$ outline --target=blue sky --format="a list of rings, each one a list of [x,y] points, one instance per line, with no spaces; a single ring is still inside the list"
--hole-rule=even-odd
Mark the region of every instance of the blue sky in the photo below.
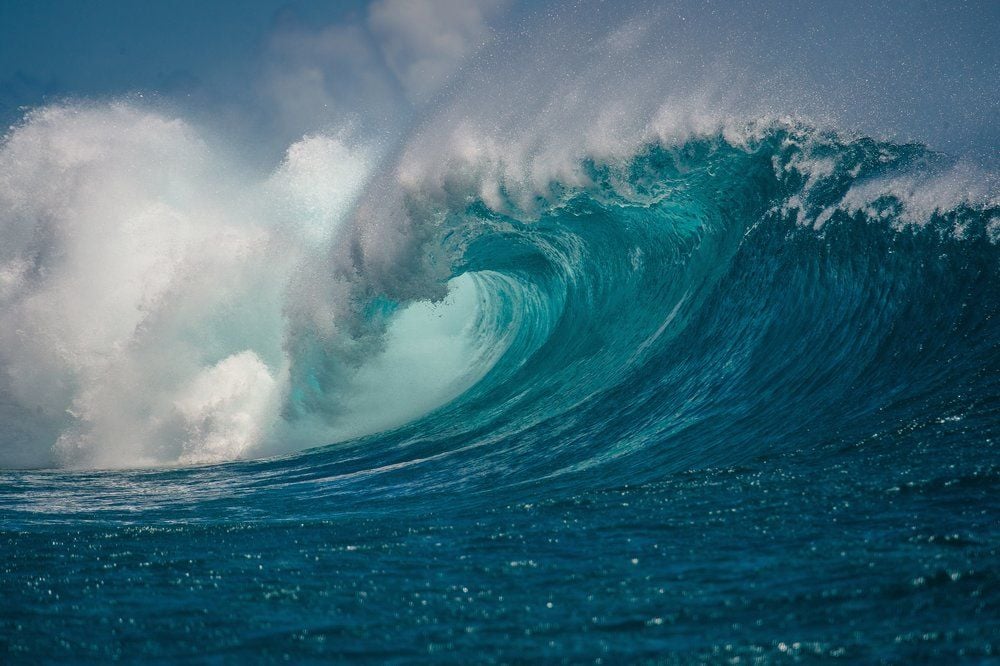
[[[86,2],[75,0],[6,0],[0,4],[0,32],[5,46],[0,54],[0,78],[7,79],[20,72],[37,79],[53,79],[74,92],[96,92],[109,89],[153,86],[177,73],[208,78],[214,75],[247,74],[249,61],[256,55],[259,43],[283,11],[295,12],[308,22],[332,22],[359,10],[362,2],[286,2],[282,0],[172,0],[168,2],[113,0]]]
[[[133,91],[186,94],[203,85],[233,90],[252,77],[263,39],[284,11],[293,11],[312,23],[332,22],[359,10],[361,2],[299,2],[292,5],[281,0],[176,0],[169,2],[114,0],[84,2],[77,0],[3,1],[0,10],[0,106],[37,105],[44,96],[95,96]]]

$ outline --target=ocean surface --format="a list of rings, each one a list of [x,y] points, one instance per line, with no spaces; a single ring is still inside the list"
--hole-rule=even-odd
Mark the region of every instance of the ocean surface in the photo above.
[[[279,421],[294,423],[322,411],[320,397],[365,343],[392,355],[394,320],[416,329],[440,318],[454,344],[427,347],[429,356],[457,354],[449,383],[430,411],[327,446],[226,460],[215,436],[244,426],[203,418],[200,444],[168,449],[169,437],[146,433],[143,459],[95,455],[89,443],[112,431],[44,420],[14,428],[18,398],[7,388],[5,433],[61,431],[55,463],[9,463],[0,476],[0,659],[3,663],[92,662],[370,661],[787,663],[800,661],[994,663],[1000,650],[1000,220],[995,176],[917,144],[899,144],[792,123],[766,122],[738,138],[722,130],[640,144],[624,159],[582,158],[572,179],[548,181],[544,195],[524,197],[500,187],[460,196],[452,185],[412,185],[403,204],[413,217],[434,222],[414,247],[452,294],[427,306],[384,279],[365,281],[346,352],[305,325],[284,350],[293,356]],[[375,391],[373,413],[402,399]]]

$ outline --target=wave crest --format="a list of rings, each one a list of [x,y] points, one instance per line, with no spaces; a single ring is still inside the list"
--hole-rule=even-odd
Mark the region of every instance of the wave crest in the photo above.
[[[284,452],[394,428],[446,404],[421,427],[485,429],[513,436],[554,417],[586,420],[599,396],[627,390],[638,405],[672,381],[674,417],[634,423],[601,455],[568,455],[568,468],[622,454],[632,441],[655,441],[702,420],[720,389],[698,364],[723,377],[742,358],[784,347],[759,340],[776,321],[788,321],[793,288],[825,303],[839,290],[857,301],[831,308],[856,327],[900,326],[885,313],[918,306],[897,297],[872,305],[863,283],[807,283],[811,271],[840,271],[888,258],[884,248],[897,246],[913,262],[941,264],[933,255],[954,242],[985,275],[1000,231],[995,176],[914,145],[900,145],[816,130],[803,123],[767,118],[739,122],[660,111],[641,139],[586,152],[503,146],[461,127],[432,151],[425,133],[372,181],[372,152],[342,135],[313,135],[292,146],[278,169],[261,175],[242,168],[190,124],[158,112],[118,102],[109,106],[59,106],[32,113],[2,145],[0,293],[5,320],[0,339],[0,395],[7,428],[1,453],[4,466],[188,464]],[[784,252],[794,254],[784,289],[773,283]],[[759,296],[733,301],[736,285],[753,285]],[[903,264],[892,280],[920,280]],[[688,357],[676,348],[697,349],[707,339],[715,346]],[[801,336],[833,335],[825,324]],[[721,317],[721,302],[742,315]],[[733,348],[735,331],[747,341]]]

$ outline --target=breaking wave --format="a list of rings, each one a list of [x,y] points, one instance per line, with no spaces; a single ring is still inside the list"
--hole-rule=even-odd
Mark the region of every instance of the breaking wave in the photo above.
[[[522,457],[542,475],[592,466],[643,447],[676,465],[727,463],[792,442],[798,428],[843,428],[915,399],[933,410],[978,418],[996,392],[999,202],[995,174],[924,148],[839,133],[789,119],[761,117],[750,120],[658,116],[635,140],[578,154],[538,155],[458,130],[432,151],[419,136],[392,161],[344,132],[309,135],[289,148],[280,166],[266,173],[251,172],[192,124],[155,110],[121,102],[108,105],[61,105],[33,112],[6,137],[0,150],[0,305],[2,309],[0,402],[5,424],[0,453],[3,466],[121,467],[204,463],[276,455],[396,429],[429,437],[520,441],[542,428],[546,444]]]

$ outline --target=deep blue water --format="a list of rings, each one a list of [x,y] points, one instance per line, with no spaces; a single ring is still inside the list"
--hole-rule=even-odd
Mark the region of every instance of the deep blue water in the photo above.
[[[314,659],[471,662],[540,660],[765,663],[799,660],[991,662],[1000,648],[1000,458],[1000,211],[995,198],[963,196],[968,184],[989,179],[919,145],[902,145],[778,127],[740,147],[714,135],[675,146],[647,145],[623,169],[587,162],[592,186],[556,186],[536,218],[466,199],[434,211],[442,219],[434,244],[457,258],[451,275],[472,275],[482,299],[478,331],[506,351],[485,376],[454,401],[396,430],[285,457],[205,466],[129,471],[9,471],[0,473],[0,648],[4,664],[49,661],[304,661]],[[306,410],[321,389],[307,367],[297,405]],[[394,311],[384,302],[372,316]]]

